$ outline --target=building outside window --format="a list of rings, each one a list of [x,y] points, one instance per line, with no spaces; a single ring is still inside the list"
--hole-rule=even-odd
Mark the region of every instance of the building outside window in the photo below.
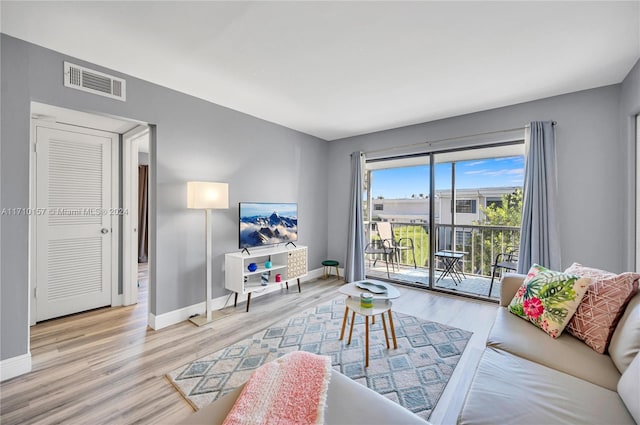
[[[459,246],[466,248],[471,246],[472,236],[472,231],[468,231],[464,230],[466,231],[456,231],[456,245]]]
[[[463,200],[456,200],[456,213],[471,213],[476,214],[477,202],[476,200],[467,200],[461,199]]]
[[[486,207],[488,208],[493,206],[493,207],[497,208],[501,208],[503,203],[502,200],[502,198],[487,198],[486,201]]]

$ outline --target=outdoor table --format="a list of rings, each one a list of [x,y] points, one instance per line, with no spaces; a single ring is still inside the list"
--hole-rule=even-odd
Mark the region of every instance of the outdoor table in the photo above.
[[[463,276],[466,278],[462,270],[458,271],[456,267],[467,253],[468,252],[458,251],[443,250],[435,253],[434,256],[442,260],[444,264],[444,270],[442,274],[437,278],[436,282],[437,282],[449,275],[452,279],[455,285],[462,282]]]

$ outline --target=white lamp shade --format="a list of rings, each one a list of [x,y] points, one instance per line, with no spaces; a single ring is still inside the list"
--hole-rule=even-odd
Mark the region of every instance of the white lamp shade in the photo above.
[[[204,182],[187,182],[187,207],[197,209],[228,209],[228,183]]]

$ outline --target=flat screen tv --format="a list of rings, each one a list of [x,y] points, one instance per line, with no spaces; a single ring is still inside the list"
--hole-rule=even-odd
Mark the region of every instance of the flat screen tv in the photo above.
[[[298,231],[297,203],[271,203],[241,202],[239,205],[239,248],[264,247],[277,244],[297,241]]]

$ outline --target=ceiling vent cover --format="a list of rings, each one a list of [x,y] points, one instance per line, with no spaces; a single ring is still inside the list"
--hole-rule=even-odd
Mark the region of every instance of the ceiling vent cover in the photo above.
[[[103,96],[124,101],[126,101],[126,80],[116,77],[67,62],[64,62],[64,86]]]

